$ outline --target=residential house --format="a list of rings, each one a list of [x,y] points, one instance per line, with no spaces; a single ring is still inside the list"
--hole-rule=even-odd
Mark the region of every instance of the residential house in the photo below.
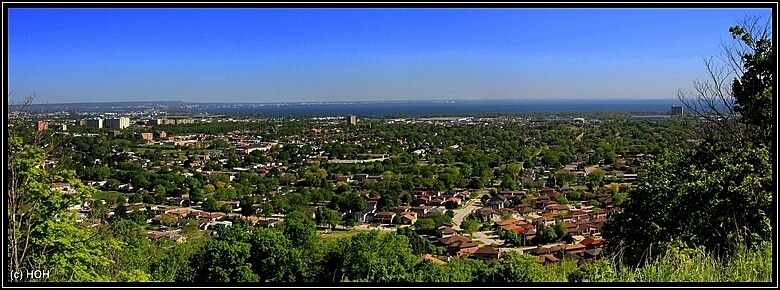
[[[416,213],[418,217],[422,217],[427,216],[428,212],[429,212],[430,208],[424,205],[420,205],[422,206],[415,206],[410,208],[410,211]]]
[[[366,207],[365,211],[370,212],[375,212],[378,208],[378,202],[379,201],[370,199],[366,201]]]
[[[442,206],[445,204],[445,199],[441,197],[437,196],[433,197],[426,203],[426,204],[433,207]]]
[[[444,238],[451,237],[457,233],[452,227],[444,226],[440,226],[442,227],[437,228],[436,233],[437,231],[437,236],[440,238]]]
[[[536,229],[534,228],[527,228],[529,229],[525,229],[522,233],[523,240],[526,242],[529,242],[535,238],[536,234]]]
[[[426,216],[426,217],[430,217],[436,214],[443,214],[445,213],[447,209],[443,207],[437,207],[435,208],[431,208],[428,212]]]
[[[583,253],[586,249],[584,245],[575,243],[576,244],[565,244],[563,247],[564,252],[569,253],[573,255],[579,255]]]
[[[226,214],[219,212],[209,212],[201,211],[197,210],[199,211],[192,211],[190,214],[194,215],[198,220],[204,219],[209,221],[212,222],[219,220],[225,217],[227,215]]]
[[[592,237],[588,237],[579,242],[581,245],[585,246],[586,249],[590,249],[601,248],[603,245],[603,239],[596,238]]]
[[[492,196],[488,204],[491,208],[495,210],[499,210],[506,207],[510,207],[511,205],[511,200],[507,199],[505,196],[501,195]]]
[[[178,243],[182,243],[186,242],[186,237],[177,233],[173,232],[166,232],[164,236],[169,239],[174,241]]]
[[[500,259],[500,251],[492,246],[490,245],[486,245],[488,246],[479,247],[472,255],[475,259],[482,260],[496,260]]]
[[[388,211],[378,212],[374,217],[374,220],[379,222],[381,224],[392,224],[393,218],[397,217],[396,216],[396,213]]]
[[[410,208],[409,206],[398,206],[390,209],[390,211],[391,211],[397,214],[402,214],[406,212],[409,212]]]
[[[413,224],[417,221],[417,217],[416,213],[412,212],[408,212],[401,214],[401,224]]]
[[[601,254],[602,249],[600,248],[595,248],[591,249],[588,249],[583,252],[583,258],[589,260],[594,260],[598,258]]]
[[[520,220],[513,218],[510,219],[495,221],[494,224],[494,228],[500,228],[506,226],[512,226],[522,222]]]
[[[502,217],[505,215],[511,216],[513,218],[520,218],[520,215],[516,213],[516,211],[511,208],[502,208],[498,210],[497,210],[501,216]]]
[[[258,220],[256,224],[255,225],[259,227],[263,227],[268,228],[276,227],[280,222],[280,220],[279,219],[271,218],[270,219],[266,219]]]
[[[552,213],[565,212],[569,210],[569,207],[565,205],[553,204],[549,204],[551,205],[545,206],[545,211],[548,212]]]
[[[461,205],[461,198],[455,197],[449,197],[445,202],[445,207],[449,209],[452,209],[456,208]]]
[[[453,227],[452,223],[441,221],[435,224],[435,228],[440,228],[444,226],[447,227]]]
[[[209,227],[215,230],[221,228],[230,227],[232,226],[232,222],[230,221],[215,221],[209,223],[208,226]]]
[[[557,221],[556,219],[548,217],[543,216],[532,220],[534,224],[540,223],[545,225],[546,226],[553,226]]]
[[[478,244],[474,243],[468,238],[464,236],[460,235],[455,235],[450,237],[442,238],[439,241],[444,244],[446,248],[449,255],[458,257],[465,256],[469,255],[475,252],[478,248]]]
[[[547,265],[557,264],[560,260],[552,255],[546,254],[547,255],[542,255],[540,256],[538,261],[540,264]]]
[[[532,207],[525,205],[521,205],[515,208],[517,209],[515,210],[521,217],[524,216],[529,216],[533,215],[538,214],[538,210],[537,210]]]
[[[557,246],[545,247],[538,247],[535,249],[528,250],[527,253],[534,255],[540,256],[545,255],[551,255],[563,250],[563,247],[559,245],[555,245]]]
[[[362,211],[360,212],[356,212],[352,213],[353,219],[358,222],[364,223],[371,222],[373,219],[375,214],[374,211]]]
[[[543,199],[541,200],[537,200],[537,207],[540,207],[545,209],[550,206],[554,206],[558,205],[556,201],[547,199]]]
[[[564,219],[564,221],[576,222],[577,221],[584,220],[588,220],[590,219],[590,215],[586,212],[582,210],[571,210],[569,212]]]
[[[167,203],[172,206],[183,206],[184,200],[183,198],[179,197],[170,197],[169,199],[168,197]]]
[[[411,201],[410,205],[414,207],[424,206],[428,203],[429,199],[426,197],[418,197]]]
[[[598,210],[590,212],[590,218],[595,220],[598,219],[606,219],[607,217],[607,211],[602,209],[603,210]]]
[[[484,221],[496,221],[500,220],[501,216],[501,214],[497,211],[492,208],[488,207],[484,207],[486,208],[479,209],[477,212],[478,216]]]
[[[580,263],[583,259],[581,255],[582,254],[573,254],[569,252],[564,251],[560,251],[553,255],[553,256],[563,261],[564,260],[571,260],[576,261],[579,266]]]

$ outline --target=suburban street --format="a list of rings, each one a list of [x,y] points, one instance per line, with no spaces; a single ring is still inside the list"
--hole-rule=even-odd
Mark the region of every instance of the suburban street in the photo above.
[[[455,214],[452,220],[454,230],[461,230],[460,225],[464,218],[472,212],[482,207],[481,200],[478,198],[470,200],[464,207],[454,210]]]
[[[463,207],[459,209],[454,210],[455,214],[452,220],[454,230],[461,231],[460,225],[464,218],[474,211],[482,207],[481,199],[477,198],[471,200]],[[474,232],[472,235],[473,239],[476,239],[486,245],[497,244],[501,244],[502,242],[494,239],[489,236],[483,232]]]

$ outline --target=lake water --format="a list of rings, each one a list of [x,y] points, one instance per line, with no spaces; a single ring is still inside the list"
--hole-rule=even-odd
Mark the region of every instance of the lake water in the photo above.
[[[420,101],[398,102],[362,102],[340,103],[297,103],[275,104],[242,104],[238,105],[222,104],[210,104],[193,109],[194,112],[205,112],[213,114],[269,115],[274,116],[305,115],[310,116],[342,116],[346,115],[371,116],[407,116],[412,117],[442,115],[480,115],[510,113],[549,113],[604,112],[647,112],[664,113],[669,112],[672,105],[681,105],[678,99],[570,99],[568,100],[523,100],[457,101]]]

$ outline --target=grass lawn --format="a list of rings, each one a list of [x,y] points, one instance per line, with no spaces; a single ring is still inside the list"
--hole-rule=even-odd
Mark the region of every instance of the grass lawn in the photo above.
[[[123,196],[123,193],[116,191],[97,191],[93,196],[93,198],[98,199],[103,199],[112,196]]]
[[[342,230],[338,229],[336,230],[328,230],[327,234],[324,230],[318,230],[317,232],[324,238],[330,238],[337,239],[342,238],[349,237],[363,231],[359,230]]]
[[[320,230],[316,231],[324,238],[329,239],[337,239],[350,237],[358,233],[363,232],[367,232],[367,230],[344,230],[339,229],[335,230],[330,230],[326,234],[324,230]],[[394,231],[379,231],[380,235],[390,233],[394,233]]]

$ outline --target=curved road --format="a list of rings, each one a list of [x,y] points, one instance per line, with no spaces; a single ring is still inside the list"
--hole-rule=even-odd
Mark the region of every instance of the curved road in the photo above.
[[[471,199],[465,207],[455,210],[454,209],[455,215],[452,220],[454,230],[461,231],[460,225],[464,218],[474,211],[482,207],[480,199]],[[489,236],[483,232],[479,231],[473,233],[471,237],[478,240],[486,245],[497,244],[502,244],[504,241],[497,240]]]
[[[459,209],[454,210],[455,215],[452,220],[453,228],[459,231],[461,230],[460,225],[465,217],[469,215],[472,212],[480,208],[481,208],[481,201],[478,199],[472,199],[467,203],[468,205]]]

